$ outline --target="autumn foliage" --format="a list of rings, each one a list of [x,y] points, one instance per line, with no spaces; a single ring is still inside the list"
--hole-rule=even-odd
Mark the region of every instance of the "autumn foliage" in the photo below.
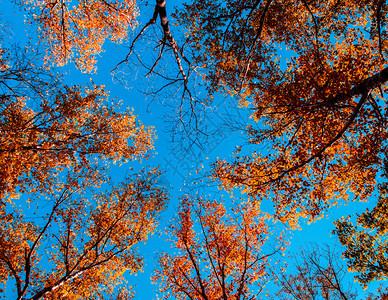
[[[189,3],[186,10],[176,13],[180,23],[186,27],[188,40],[198,51],[197,61],[208,68],[209,93],[218,91],[237,96],[241,106],[249,106],[252,110],[252,121],[247,133],[251,147],[244,149],[231,161],[220,160],[215,163],[213,174],[227,190],[238,186],[250,195],[260,200],[272,193],[277,217],[283,221],[290,221],[293,225],[300,216],[314,219],[330,206],[347,199],[351,193],[355,199],[366,200],[375,187],[375,179],[386,145],[386,111],[383,104],[387,78],[386,60],[386,25],[383,20],[387,8],[383,1],[229,1],[224,2],[203,0]]]
[[[173,220],[167,232],[170,237],[174,253],[163,252],[159,256],[159,267],[156,271],[153,280],[160,284],[160,290],[166,299],[170,298],[177,299],[259,299],[260,292],[264,287],[268,279],[271,257],[275,252],[280,251],[280,247],[267,253],[263,250],[270,233],[267,223],[267,217],[256,207],[250,203],[242,203],[235,206],[228,214],[223,201],[198,197],[194,198],[186,197],[181,199],[177,218]]]
[[[2,96],[1,105],[1,131],[0,162],[1,166],[0,177],[0,184],[2,188],[2,193],[8,193],[10,198],[17,187],[22,193],[27,189],[32,193],[39,189],[49,188],[54,185],[53,181],[60,171],[65,168],[74,172],[83,167],[92,169],[93,159],[97,158],[101,160],[124,161],[144,156],[147,150],[152,148],[152,129],[146,128],[138,123],[135,116],[130,112],[118,112],[113,106],[107,106],[107,94],[102,87],[92,86],[83,93],[79,87],[64,87],[62,91],[58,90],[55,95],[49,95],[37,105],[31,99]]]
[[[165,208],[168,197],[163,187],[155,185],[160,172],[157,168],[130,174],[119,184],[107,174],[114,162],[120,165],[130,162],[147,158],[149,150],[153,149],[153,129],[142,125],[130,109],[126,111],[112,101],[102,86],[91,85],[85,88],[78,86],[69,87],[62,84],[59,77],[52,82],[44,80],[53,77],[49,70],[35,66],[30,59],[25,64],[4,50],[0,72],[1,79],[0,110],[0,183],[1,189],[0,212],[0,287],[3,295],[7,285],[14,285],[15,299],[94,299],[109,296],[121,299],[132,297],[131,286],[126,284],[123,273],[137,273],[142,267],[142,256],[136,251],[136,245],[145,242],[157,226],[159,213]],[[22,55],[18,58],[28,58]]]
[[[388,229],[388,210],[387,183],[385,182],[379,186],[379,196],[376,206],[370,210],[368,209],[363,213],[357,216],[357,225],[352,224],[350,216],[340,219],[335,222],[336,227],[333,232],[338,236],[340,242],[345,248],[343,255],[347,259],[349,271],[356,272],[356,280],[362,284],[365,290],[372,281],[386,280],[388,273],[388,241],[387,237]]]
[[[127,36],[129,30],[133,28],[136,24],[135,20],[137,15],[136,3],[131,0],[116,1],[106,0],[80,1],[52,1],[20,0],[19,3],[29,11],[28,17],[29,23],[37,26],[38,30],[39,38],[47,44],[47,51],[46,60],[52,64],[52,59],[55,64],[62,66],[71,60],[75,62],[76,66],[83,71],[88,73],[96,70],[96,55],[103,51],[102,46],[106,39],[116,42],[122,42]]]
[[[388,77],[387,54],[387,4],[381,0],[194,0],[168,17],[165,0],[157,0],[151,17],[130,45],[128,55],[118,66],[127,63],[139,38],[160,19],[161,27],[155,46],[155,60],[149,64],[136,56],[140,63],[164,82],[156,93],[174,89],[167,104],[175,108],[176,125],[172,131],[183,130],[191,146],[200,140],[203,113],[198,114],[198,106],[205,112],[215,96],[222,94],[234,97],[237,105],[252,112],[243,129],[248,140],[248,146],[237,146],[233,159],[220,158],[213,162],[210,176],[226,191],[240,189],[245,197],[233,204],[229,214],[223,201],[191,195],[181,198],[177,216],[167,230],[174,252],[161,252],[153,279],[165,299],[258,299],[273,271],[271,259],[285,248],[281,233],[276,237],[274,250],[267,244],[272,234],[268,224],[273,217],[295,230],[300,219],[317,220],[333,206],[350,199],[363,201],[369,199],[377,185],[377,176],[387,154],[387,111],[385,103]],[[128,0],[56,1],[21,0],[17,2],[28,11],[27,22],[37,28],[39,42],[46,47],[43,67],[36,66],[41,59],[0,47],[0,284],[3,290],[12,281],[17,299],[94,299],[108,296],[131,297],[131,287],[125,283],[123,273],[137,273],[142,268],[142,258],[135,248],[155,231],[159,214],[165,207],[168,198],[164,189],[157,184],[158,168],[151,168],[128,176],[120,183],[115,183],[107,174],[114,164],[122,165],[146,158],[153,147],[154,129],[141,124],[131,109],[124,109],[121,104],[111,104],[104,87],[91,84],[86,87],[65,85],[49,68],[72,61],[85,73],[96,71],[96,59],[106,38],[117,43],[125,40],[129,29],[136,25],[136,2]],[[360,273],[356,277],[365,287],[372,281],[386,278],[388,272],[386,190],[388,185],[382,184],[376,207],[358,216],[356,226],[347,219],[337,220],[335,232],[344,246],[349,269]],[[329,250],[327,254],[328,266],[321,268],[319,251],[313,250],[298,267],[295,275],[277,277],[282,285],[281,296],[308,299],[320,293],[324,299],[354,298],[354,292],[343,290],[340,278],[345,272]],[[184,31],[185,39],[177,41],[168,21],[173,19]],[[169,74],[157,67],[169,64],[171,57],[176,69]],[[272,201],[271,215],[261,211],[262,201]],[[192,82],[195,73],[203,82]]]
[[[2,204],[0,214],[1,221],[0,250],[0,283],[4,288],[8,282],[16,285],[16,299],[88,299],[116,294],[116,286],[120,284],[121,293],[130,291],[130,286],[126,286],[123,276],[125,272],[135,273],[142,268],[142,257],[136,250],[135,245],[141,242],[145,242],[155,229],[159,212],[164,208],[167,198],[165,192],[154,186],[157,170],[129,178],[105,191],[95,191],[92,197],[85,198],[84,190],[96,183],[90,180],[84,185],[76,186],[70,181],[61,189],[57,188],[57,192],[50,196],[49,203],[52,207],[47,214],[38,224],[28,221],[17,212],[7,213],[6,206]],[[36,195],[33,200],[42,203],[44,199]]]

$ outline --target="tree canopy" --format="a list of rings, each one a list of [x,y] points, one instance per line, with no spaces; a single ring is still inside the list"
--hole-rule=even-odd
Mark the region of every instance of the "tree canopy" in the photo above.
[[[127,37],[129,29],[133,28],[136,24],[137,11],[135,2],[131,0],[115,1],[107,0],[85,1],[53,1],[20,0],[16,1],[28,12],[28,22],[34,25],[38,25],[38,30],[39,38],[47,44],[46,60],[58,65],[64,65],[69,61],[73,61],[79,69],[85,72],[90,72],[95,71],[96,57],[102,50],[102,46],[107,38],[116,42],[121,42]]]
[[[141,123],[132,108],[124,108],[123,101],[112,100],[103,84],[82,85],[55,71],[72,61],[83,74],[97,72],[97,60],[106,39],[115,42],[128,42],[128,33],[137,26],[138,11],[151,14],[128,44],[126,55],[118,58],[114,70],[136,85],[135,79],[118,69],[123,66],[139,70],[130,62],[133,56],[158,88],[147,94],[168,96],[160,103],[170,108],[167,119],[175,121],[171,132],[183,132],[185,151],[198,143],[202,151],[207,151],[199,141],[212,121],[205,112],[216,110],[214,99],[221,96],[234,99],[236,107],[249,112],[250,119],[237,121],[247,141],[232,141],[236,149],[231,159],[225,151],[205,167],[201,182],[215,181],[221,191],[240,194],[224,201],[212,186],[199,185],[193,174],[186,179],[191,183],[174,190],[174,198],[178,199],[177,215],[166,230],[173,251],[159,251],[157,267],[152,279],[165,299],[259,299],[270,278],[276,277],[281,285],[281,297],[313,299],[319,294],[325,299],[354,299],[353,291],[344,291],[341,281],[347,271],[358,272],[355,277],[365,288],[375,280],[385,280],[388,268],[386,245],[386,185],[379,178],[387,152],[387,117],[386,100],[388,75],[387,56],[387,4],[382,0],[211,0],[197,0],[182,4],[170,15],[165,0],[157,0],[150,8],[149,3],[125,0],[53,1],[17,0],[17,4],[26,11],[26,22],[35,30],[30,47],[12,46],[0,36],[0,281],[2,292],[12,283],[16,299],[87,299],[132,297],[131,283],[126,284],[125,273],[136,273],[142,269],[142,254],[135,249],[156,231],[160,213],[166,208],[169,196],[157,179],[164,170],[155,165],[138,171],[153,149],[156,129]],[[293,275],[276,274],[275,263],[285,251],[287,243],[279,224],[288,230],[299,229],[305,217],[310,223],[319,219],[334,206],[349,200],[360,201],[372,200],[377,186],[380,194],[375,207],[357,216],[357,227],[349,216],[336,221],[334,232],[341,242],[348,267],[346,271],[329,250],[318,248],[307,254]],[[119,180],[113,180],[112,169],[115,163],[128,173]],[[387,297],[382,287],[378,296],[369,294],[367,299]],[[273,206],[265,212],[263,206],[270,201]],[[146,55],[138,55],[135,48],[141,48]],[[278,221],[279,228],[268,225]],[[328,266],[320,264],[325,256]],[[211,196],[202,196],[209,188]]]
[[[350,216],[341,219],[335,222],[336,228],[334,232],[338,237],[340,241],[345,247],[344,255],[348,262],[349,270],[359,272],[355,277],[365,288],[374,280],[381,280],[387,277],[388,272],[387,223],[387,208],[388,203],[387,194],[387,183],[385,182],[379,186],[379,196],[377,204],[371,211],[368,209],[363,213],[357,216],[357,226],[351,223]]]
[[[168,198],[166,191],[156,183],[160,172],[156,167],[129,175],[120,183],[114,183],[108,173],[110,166],[116,162],[122,164],[131,161],[147,158],[149,150],[153,149],[154,130],[141,124],[131,110],[120,109],[120,103],[108,102],[108,94],[102,86],[91,85],[86,87],[64,85],[59,76],[52,82],[47,80],[55,76],[46,68],[37,66],[38,61],[28,58],[28,53],[19,53],[20,48],[15,48],[13,55],[4,48],[0,76],[1,98],[0,109],[0,184],[1,188],[0,207],[0,286],[2,294],[9,283],[15,286],[15,299],[92,299],[109,295],[123,298],[132,296],[131,287],[125,283],[124,272],[135,273],[142,269],[142,256],[136,249],[136,245],[145,242],[155,231],[160,211],[165,209]]]
[[[188,42],[197,49],[197,61],[206,65],[209,93],[224,92],[237,97],[241,105],[248,105],[252,110],[252,125],[246,130],[251,145],[257,145],[257,152],[237,154],[233,161],[218,160],[215,164],[213,175],[227,188],[239,187],[250,195],[260,200],[269,193],[277,194],[273,198],[277,217],[283,221],[294,220],[301,216],[315,218],[332,205],[347,198],[350,192],[357,199],[367,199],[374,189],[376,174],[381,164],[386,145],[384,94],[388,74],[385,63],[386,55],[386,32],[384,18],[386,7],[384,1],[232,1],[221,2],[205,0],[189,3],[184,11],[178,11],[176,15],[180,23],[188,32]]]
[[[192,199],[187,197],[181,200],[177,216],[172,222],[167,233],[170,237],[175,253],[160,253],[159,258],[159,267],[156,271],[153,280],[159,283],[165,299],[173,297],[177,299],[224,299],[258,299],[267,282],[271,267],[271,261],[274,254],[283,250],[284,242],[279,234],[279,244],[273,249],[262,250],[270,235],[267,217],[251,203],[242,203],[231,209],[231,213],[227,213],[224,203],[219,200],[202,198]]]
[[[8,213],[5,204],[1,204],[0,216],[2,224],[0,239],[0,283],[4,293],[6,284],[13,283],[16,287],[16,299],[93,299],[115,294],[115,290],[119,289],[118,297],[131,296],[131,286],[126,284],[122,274],[126,272],[137,273],[142,267],[142,255],[136,251],[136,244],[146,241],[149,235],[154,232],[159,212],[164,209],[167,197],[162,190],[154,186],[156,171],[140,176],[134,176],[107,191],[101,192],[96,191],[93,196],[86,198],[82,191],[91,185],[99,183],[92,180],[86,181],[87,173],[77,178],[85,180],[85,184],[75,185],[72,176],[62,189],[57,187],[57,192],[50,196],[49,203],[53,205],[41,225],[28,221],[16,212]],[[42,203],[43,199],[35,195],[34,201]]]

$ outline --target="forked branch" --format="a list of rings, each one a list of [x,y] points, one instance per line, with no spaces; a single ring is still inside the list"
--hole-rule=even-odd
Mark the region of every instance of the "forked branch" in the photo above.
[[[160,42],[161,49],[157,60],[154,64],[150,71],[147,75],[152,73],[153,70],[163,55],[165,46],[169,46],[173,51],[180,73],[184,80],[185,88],[187,88],[187,84],[188,76],[184,70],[182,63],[182,59],[192,68],[193,66],[184,54],[183,50],[179,46],[171,33],[167,16],[166,8],[166,4],[165,0],[156,0],[156,4],[154,10],[152,18],[147,22],[133,41],[129,49],[129,52],[124,60],[119,63],[113,71],[117,70],[118,67],[122,64],[128,62],[129,58],[133,51],[135,44],[138,40],[150,26],[156,23],[158,15],[160,19],[163,32],[163,37]]]

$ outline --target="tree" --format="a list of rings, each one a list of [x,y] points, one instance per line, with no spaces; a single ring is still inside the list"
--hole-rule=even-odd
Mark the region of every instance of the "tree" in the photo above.
[[[157,65],[160,60],[165,53],[165,48],[168,47],[172,50],[180,73],[175,82],[179,81],[183,81],[184,89],[184,93],[191,94],[187,86],[188,78],[189,74],[186,73],[182,64],[182,60],[185,61],[191,68],[191,64],[186,57],[182,48],[178,45],[171,32],[168,20],[166,8],[166,0],[156,0],[156,5],[155,5],[152,18],[145,24],[141,30],[137,35],[131,44],[129,52],[124,60],[119,63],[115,69],[125,62],[128,62],[128,58],[132,53],[136,42],[144,33],[148,28],[156,23],[159,16],[163,33],[163,36],[159,43],[160,50],[157,59],[150,69],[147,75],[152,74],[154,69]],[[192,99],[192,94],[188,96]],[[190,74],[192,72],[189,68]]]
[[[84,72],[88,73],[96,71],[96,56],[102,51],[102,45],[107,38],[115,42],[122,42],[126,40],[129,29],[133,29],[137,24],[136,19],[138,12],[135,1],[129,0],[114,1],[108,0],[80,1],[54,1],[18,0],[17,3],[27,11],[27,22],[38,29],[38,37],[46,47],[46,65],[63,65],[70,61],[74,61],[76,66]],[[202,121],[207,101],[202,99],[196,95],[195,87],[200,85],[199,83],[189,84],[189,78],[193,77],[199,79],[198,68],[190,60],[189,49],[183,45],[179,46],[170,29],[169,20],[166,10],[166,2],[162,0],[157,0],[151,18],[141,29],[129,47],[129,52],[125,59],[118,63],[112,72],[115,79],[122,83],[127,84],[128,72],[121,69],[126,67],[139,71],[129,59],[134,56],[135,64],[139,62],[142,67],[146,67],[147,72],[144,76],[155,75],[157,86],[153,91],[148,93],[154,98],[167,92],[169,101],[166,106],[172,108],[165,116],[172,124],[169,128],[174,136],[182,136],[190,141],[188,145],[199,144],[199,136],[207,136],[209,132],[203,133]],[[160,18],[162,37],[154,39],[155,45],[143,45],[139,48],[148,50],[145,56],[149,57],[151,53],[157,53],[154,61],[150,64],[143,59],[142,55],[134,54],[134,46],[157,21],[158,17]],[[162,65],[168,65],[168,71],[166,71]],[[145,10],[149,3],[145,2]],[[152,47],[157,51],[151,52]],[[176,94],[171,97],[171,93]]]
[[[0,287],[3,293],[6,286],[14,283],[15,299],[94,299],[117,295],[119,300],[131,295],[130,287],[124,284],[123,274],[127,271],[135,274],[142,266],[142,257],[136,250],[136,245],[147,240],[156,228],[159,213],[165,208],[168,198],[163,187],[157,187],[156,180],[160,173],[157,168],[129,176],[121,183],[115,185],[107,173],[112,163],[122,164],[137,159],[147,158],[147,152],[153,148],[153,130],[139,123],[131,110],[120,110],[120,103],[108,105],[108,95],[102,86],[89,85],[86,89],[78,86],[69,87],[62,84],[60,77],[51,81],[54,76],[49,70],[37,66],[36,59],[23,54],[19,55],[3,49],[0,64],[0,188]]]
[[[208,100],[200,96],[203,77],[199,72],[199,66],[192,61],[192,52],[196,51],[183,42],[179,44],[181,32],[174,31],[174,27],[170,25],[171,18],[167,13],[167,4],[165,0],[155,0],[156,4],[153,9],[150,20],[141,28],[129,46],[129,51],[125,58],[112,70],[112,75],[121,83],[126,85],[128,74],[132,70],[138,73],[140,69],[145,69],[144,76],[153,78],[150,88],[144,93],[153,100],[158,99],[161,104],[169,109],[165,117],[168,123],[168,128],[172,134],[172,141],[191,150],[193,145],[201,145],[201,138],[211,134],[207,130],[202,121],[207,117],[205,109],[208,105]],[[158,17],[160,21],[160,27],[156,29]],[[146,13],[147,6],[143,9]]]
[[[159,283],[165,299],[172,297],[178,299],[258,299],[258,295],[265,286],[270,268],[270,257],[281,250],[282,245],[276,248],[273,252],[265,254],[263,248],[270,234],[266,221],[267,217],[252,203],[242,203],[234,207],[231,214],[227,214],[224,204],[220,201],[201,198],[183,197],[178,210],[178,217],[173,221],[167,232],[171,237],[172,248],[177,252],[173,254],[162,252],[159,256],[159,267],[155,272],[153,280]]]
[[[222,92],[236,96],[242,106],[251,106],[253,122],[247,131],[251,148],[236,155],[232,161],[219,160],[215,163],[213,175],[227,190],[238,187],[256,199],[263,200],[271,193],[278,219],[295,225],[300,216],[315,219],[324,210],[353,195],[355,199],[368,199],[375,186],[375,178],[386,147],[386,115],[384,94],[388,77],[388,70],[385,64],[387,53],[385,16],[387,8],[385,1],[269,1],[232,0],[228,1],[213,1],[201,0],[186,4],[184,10],[178,11],[175,15],[180,24],[186,28],[188,43],[198,51],[194,62],[207,68],[208,91],[212,94]]]
[[[188,88],[188,74],[201,67],[207,71],[208,89],[211,95],[220,91],[239,96],[241,106],[252,104],[253,111],[252,117],[260,125],[249,127],[248,134],[253,145],[269,142],[271,152],[275,155],[258,154],[239,156],[232,162],[218,161],[213,174],[226,187],[240,187],[258,199],[271,192],[279,194],[274,200],[277,218],[294,222],[300,216],[315,218],[325,209],[343,199],[351,192],[360,199],[368,199],[375,185],[375,177],[384,147],[386,118],[384,109],[379,100],[384,101],[383,90],[388,74],[384,61],[386,54],[386,25],[384,21],[386,6],[384,1],[294,1],[263,1],[233,0],[221,2],[203,0],[187,5],[173,16],[187,29],[187,39],[184,43],[186,51],[190,49],[190,59],[172,36],[167,19],[164,1],[157,1],[152,18],[144,27],[134,41],[160,16],[163,34],[157,45],[159,53],[155,62],[148,68],[151,74],[167,49],[171,49],[179,68],[178,76],[167,78],[170,82],[161,88],[169,87],[178,82],[183,84],[183,95],[178,104],[177,117],[182,130],[192,137],[192,128],[199,132],[199,119],[194,107],[208,105],[211,97],[204,100],[194,97]],[[66,18],[84,20],[84,15],[78,16],[76,10],[66,12],[64,3],[54,5],[52,10],[65,12],[55,24],[67,24]],[[79,11],[108,12],[113,18],[116,14],[106,8],[107,2],[90,8],[81,3]],[[39,9],[44,13],[49,12],[46,1]],[[184,120],[194,123],[193,127],[186,127]],[[184,71],[183,62],[187,63],[188,71]],[[282,54],[288,61],[281,60]],[[93,44],[90,49],[98,49]]]
[[[340,257],[341,252],[337,249],[330,249],[328,245],[322,246],[314,244],[309,247],[307,247],[295,256],[295,272],[281,273],[275,276],[276,283],[280,288],[273,299],[291,299],[302,300],[323,299],[332,300],[339,299],[343,300],[358,299],[356,291],[350,283],[346,284],[345,276],[347,275],[347,271]]]
[[[94,86],[86,90],[86,95],[83,96],[79,87],[74,86],[70,88],[66,87],[51,98],[45,99],[37,105],[35,111],[28,106],[28,99],[22,98],[4,97],[1,103],[1,113],[0,124],[2,133],[0,145],[0,159],[1,169],[0,182],[3,194],[7,193],[11,196],[17,186],[23,193],[28,188],[32,193],[36,189],[44,189],[53,185],[54,177],[65,168],[71,172],[75,172],[82,167],[87,167],[92,171],[95,164],[94,160],[97,156],[100,160],[125,161],[146,155],[146,151],[152,148],[152,129],[140,125],[131,111],[117,112],[114,107],[106,106],[107,94],[101,87]]]
[[[142,258],[135,248],[136,244],[146,241],[155,229],[159,212],[164,209],[168,197],[162,189],[154,186],[158,170],[151,171],[127,178],[124,182],[105,191],[95,192],[93,197],[87,198],[82,192],[98,182],[89,181],[76,187],[71,180],[48,199],[52,207],[40,225],[28,221],[16,212],[8,213],[4,204],[1,205],[0,217],[1,221],[0,236],[0,281],[3,293],[5,285],[14,284],[16,291],[15,299],[90,299],[103,298],[108,295],[114,295],[116,286],[120,284],[120,294],[124,300],[124,295],[131,296],[123,278],[124,272],[136,273],[142,266]],[[85,172],[76,176],[83,180],[89,175]],[[39,195],[35,195],[35,201],[42,203],[43,199],[39,199]]]
[[[345,248],[344,256],[347,260],[349,270],[359,274],[354,277],[366,288],[372,281],[379,280],[386,280],[388,275],[388,241],[387,236],[388,226],[387,222],[388,210],[388,202],[387,191],[388,185],[386,182],[379,185],[379,197],[376,205],[370,212],[368,209],[362,214],[357,216],[357,225],[351,224],[350,216],[341,219],[335,222],[336,228],[333,232],[337,235],[341,243]]]
[[[47,44],[46,63],[53,59],[55,64],[60,65],[66,64],[69,60],[73,60],[78,68],[85,72],[90,72],[95,71],[96,57],[102,50],[102,45],[107,38],[115,42],[122,42],[127,36],[129,28],[133,28],[136,24],[137,11],[135,2],[131,0],[114,1],[106,0],[80,1],[52,1],[18,0],[18,3],[28,11],[28,22],[31,24],[37,23],[39,38]]]
[[[28,46],[24,47],[17,45],[9,45],[8,48],[0,44],[0,93],[2,98],[15,97],[26,97],[40,99],[44,98],[46,93],[49,91],[54,91],[61,85],[62,77],[60,74],[52,72],[46,68],[38,65],[37,62],[42,59],[42,49],[38,46],[29,44]],[[0,42],[2,43],[3,39],[3,35],[0,35]]]
[[[378,290],[378,295],[371,294],[365,299],[368,300],[384,300],[388,299],[388,288],[383,289],[381,286]]]
[[[35,61],[23,52],[19,55],[14,53],[15,60],[3,60],[4,67],[0,71],[0,87],[2,92],[0,96],[0,128],[1,132],[0,143],[0,175],[1,197],[14,198],[16,189],[20,192],[32,192],[53,189],[58,184],[56,176],[64,169],[71,173],[84,168],[88,168],[91,174],[103,165],[102,161],[125,162],[132,159],[146,157],[146,152],[153,148],[152,138],[154,134],[152,128],[148,128],[138,122],[132,111],[119,111],[120,103],[115,106],[108,106],[108,94],[103,87],[94,85],[84,88],[78,86],[68,87],[61,84],[60,79],[47,81],[53,77],[48,70],[34,66]],[[95,158],[101,160],[96,163]],[[21,50],[16,47],[14,51]]]

